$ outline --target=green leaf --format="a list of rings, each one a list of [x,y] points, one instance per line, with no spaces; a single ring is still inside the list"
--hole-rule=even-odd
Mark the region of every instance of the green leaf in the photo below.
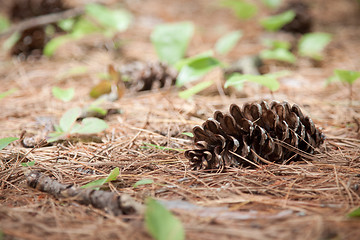
[[[148,147],[147,146],[153,147],[151,148],[154,148],[166,151],[175,151],[182,152],[186,150],[182,149],[179,149],[166,147],[153,144],[148,143],[144,143],[144,145],[148,145],[146,146],[141,147],[142,148],[147,148],[145,149],[150,148]]]
[[[0,32],[2,32],[8,29],[10,25],[10,21],[4,16],[1,13],[0,15]]]
[[[72,31],[69,35],[73,38],[71,39],[77,39],[89,34],[97,32],[101,32],[103,30],[100,26],[96,25],[95,24],[95,23],[85,16],[83,16],[78,20],[76,21]]]
[[[74,38],[72,35],[66,34],[68,35],[65,35],[53,38],[45,45],[43,52],[44,55],[48,57],[52,56],[59,47],[64,44],[72,40],[74,40]]]
[[[278,8],[281,5],[282,1],[283,0],[262,0],[263,3],[268,7],[274,9]]]
[[[225,88],[226,88],[230,86],[242,86],[244,82],[252,82],[257,83],[268,88],[271,91],[275,91],[279,89],[280,85],[276,78],[274,76],[268,75],[257,75],[241,74],[235,73],[227,80],[225,84]]]
[[[65,133],[61,131],[62,132],[58,131],[57,132],[53,132],[49,133],[49,137],[51,138],[47,139],[48,144],[49,143],[57,141],[62,138],[66,136],[68,134],[66,133]]]
[[[73,28],[75,24],[76,20],[74,18],[70,18],[68,19],[64,19],[59,21],[57,24],[62,30],[66,32],[70,32]]]
[[[71,100],[74,96],[75,94],[75,90],[74,88],[62,89],[58,87],[53,87],[52,89],[52,93],[54,96],[56,98],[65,102],[67,102]]]
[[[211,81],[204,81],[206,82],[201,82],[190,88],[186,90],[179,92],[179,97],[184,99],[188,99],[199,92],[200,92],[205,89],[211,86],[215,82]]]
[[[176,86],[182,86],[185,84],[198,79],[203,76],[210,71],[221,64],[217,59],[212,57],[207,56],[203,57],[202,56],[198,57],[195,57],[190,60],[186,65],[182,67],[177,79],[176,84]]]
[[[260,23],[266,30],[271,31],[276,31],[283,27],[286,24],[292,21],[295,17],[295,13],[293,10],[289,10],[280,14],[268,17],[261,20]]]
[[[83,119],[81,125],[79,125],[73,128],[70,132],[70,133],[87,134],[93,134],[101,132],[108,128],[108,127],[107,123],[103,120],[98,118],[93,117],[90,117]]]
[[[347,214],[348,217],[353,218],[359,218],[360,216],[360,207],[359,207]]]
[[[319,33],[310,33],[303,35],[299,42],[298,48],[299,50],[299,55],[304,56],[312,58],[316,60],[321,60],[322,58],[322,52],[327,45],[331,41],[332,37],[331,34],[318,32]]]
[[[334,72],[336,77],[337,77],[340,81],[348,83],[352,85],[356,80],[360,78],[360,72],[355,71],[351,71],[347,70],[336,69]]]
[[[213,50],[209,50],[192,57],[179,60],[174,66],[176,70],[180,71],[184,66],[188,65],[188,64],[196,59],[198,59],[204,57],[212,57],[214,54]]]
[[[257,11],[257,6],[244,0],[223,0],[222,2],[221,0],[221,5],[229,8],[233,10],[236,16],[242,19],[248,19],[256,15]]]
[[[194,134],[191,132],[182,132],[184,133],[180,133],[182,134],[190,137],[194,137]]]
[[[282,48],[277,48],[273,50],[263,50],[260,54],[260,58],[265,59],[269,59],[287,62],[292,63],[292,64],[296,62],[296,56],[286,49]]]
[[[31,161],[26,163],[22,163],[20,164],[24,167],[30,167],[35,165],[35,161]]]
[[[234,31],[229,33],[222,37],[217,41],[215,45],[215,49],[217,53],[225,55],[226,54],[232,49],[233,49],[239,40],[242,36],[242,31],[238,30],[240,31]]]
[[[155,182],[151,179],[144,179],[137,181],[133,186],[133,188],[135,188],[141,185],[151,184]]]
[[[0,150],[4,149],[6,146],[15,141],[19,139],[20,138],[12,137],[7,137],[5,138],[1,138],[0,141]]]
[[[63,132],[70,132],[71,129],[76,121],[76,120],[81,114],[81,109],[79,108],[73,108],[64,113],[60,120],[59,124],[60,128]]]
[[[128,28],[132,21],[132,15],[127,11],[123,9],[117,9],[113,10],[106,7],[102,5],[94,3],[91,3],[86,5],[86,13],[97,20],[104,28],[111,29],[115,30],[119,32],[125,31]]]
[[[118,167],[115,167],[110,173],[107,178],[102,178],[91,182],[81,187],[82,188],[86,188],[95,187],[94,189],[98,190],[99,188],[99,186],[101,186],[106,183],[112,181],[116,180],[120,172]]]
[[[194,25],[190,22],[181,22],[179,23],[175,23],[158,25],[154,30],[151,35],[151,40],[159,59],[172,65],[184,57],[187,48],[194,31]]]
[[[262,41],[265,46],[271,49],[275,49],[282,48],[288,50],[291,48],[291,44],[287,41],[283,41],[270,39],[265,39]]]
[[[146,227],[153,238],[157,240],[185,240],[185,234],[184,229],[179,219],[177,218],[160,203],[152,198],[146,199],[146,204],[145,221]]]
[[[3,44],[2,48],[5,50],[7,50],[11,49],[20,38],[21,36],[19,32],[16,32],[14,33],[7,39],[6,40]]]
[[[0,94],[0,100],[12,94],[18,90],[15,88],[13,88],[5,92],[1,93]]]

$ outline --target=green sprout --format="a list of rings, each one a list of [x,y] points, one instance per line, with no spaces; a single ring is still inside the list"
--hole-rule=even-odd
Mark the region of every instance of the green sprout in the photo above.
[[[55,86],[55,87],[52,88],[52,93],[54,97],[62,101],[67,102],[71,101],[75,94],[75,89],[73,88],[63,89]]]
[[[102,33],[105,37],[112,38],[116,33],[125,31],[128,28],[132,21],[132,15],[124,9],[110,9],[100,4],[91,3],[86,5],[85,10],[85,14],[78,19],[79,20],[71,19],[61,20],[59,23],[60,28],[67,32],[67,34],[51,39],[45,46],[43,52],[45,56],[52,56],[59,47],[67,42],[76,40],[93,33]]]
[[[194,31],[194,25],[190,22],[178,22],[180,23],[162,24],[157,26],[154,30],[151,35],[151,40],[153,45],[160,60],[168,63],[172,65],[176,63],[183,58],[186,52],[189,43]]]
[[[176,83],[177,86],[183,86],[183,85],[193,81],[197,80],[212,70],[216,67],[221,65],[221,62],[217,59],[213,57],[212,58],[212,53],[213,52],[209,53],[200,54],[191,58],[186,59],[183,63],[180,69],[180,70]]]
[[[1,138],[0,141],[0,151],[10,144],[11,143],[19,139],[20,138],[12,137],[4,137],[6,138]]]
[[[152,237],[157,240],[185,240],[185,232],[183,227],[181,221],[177,218],[159,202],[151,198],[146,200],[145,223],[147,229]]]
[[[238,30],[239,31],[234,31],[227,34],[222,37],[216,42],[215,47],[215,51],[219,54],[224,55],[226,54],[233,49],[242,36],[242,31]]]
[[[55,125],[55,129],[56,131],[49,134],[50,138],[47,142],[53,142],[61,139],[66,138],[74,134],[93,134],[101,132],[105,130],[108,126],[106,122],[98,118],[90,117],[83,119],[81,124],[76,123],[76,119],[77,120],[81,114],[81,108],[73,108],[64,113],[59,122],[59,125]]]
[[[268,7],[274,9],[278,8],[281,5],[282,1],[283,0],[262,0],[263,3]]]
[[[253,82],[261,85],[267,88],[272,92],[279,90],[280,84],[277,79],[278,78],[288,75],[290,73],[287,71],[283,71],[281,72],[271,73],[262,75],[258,75],[244,74],[235,73],[230,76],[225,83],[224,87],[227,88],[230,86],[234,86],[238,89],[242,88],[244,83],[247,82]]]
[[[260,52],[260,58],[287,62],[293,64],[296,62],[296,58],[294,54],[289,51],[289,50],[291,46],[289,42],[285,41],[269,40],[265,40],[263,43],[271,49],[266,49]]]
[[[0,15],[0,33],[6,30],[10,27],[10,21],[7,19],[9,18],[7,18],[1,14]]]
[[[360,218],[360,207],[357,208],[353,210],[349,213],[348,212],[347,217],[352,218]]]
[[[150,179],[142,179],[138,181],[133,185],[133,188],[135,188],[139,186],[144,185],[153,184],[154,182],[154,180]]]
[[[82,188],[92,188],[96,190],[99,190],[101,186],[105,184],[106,183],[116,180],[118,176],[120,173],[120,171],[118,167],[117,167],[113,169],[106,178],[100,178],[102,179],[95,180],[81,187]]]
[[[331,34],[318,32],[316,33],[309,33],[302,36],[299,42],[298,46],[298,50],[300,55],[312,58],[312,59],[320,61],[323,57],[322,53],[326,46],[331,42],[332,38]]]
[[[18,90],[15,88],[13,88],[9,90],[2,93],[0,93],[0,100],[12,94]]]
[[[352,105],[353,91],[353,84],[356,80],[360,78],[360,72],[356,71],[352,71],[337,69],[335,70],[334,71],[334,75],[327,79],[326,84],[330,84],[331,82],[338,81],[348,84],[349,90],[349,103],[350,107]]]
[[[261,20],[260,23],[266,30],[271,31],[276,31],[280,29],[285,25],[288,23],[290,23],[295,17],[295,13],[293,10],[289,10],[278,15],[270,16]]]
[[[244,0],[223,0],[219,3],[223,6],[232,9],[237,17],[241,19],[248,19],[253,17],[257,12],[257,6]]]

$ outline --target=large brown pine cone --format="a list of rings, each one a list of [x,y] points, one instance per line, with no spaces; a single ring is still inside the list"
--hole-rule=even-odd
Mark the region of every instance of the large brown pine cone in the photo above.
[[[10,19],[15,22],[23,20],[30,18],[39,16],[63,11],[67,9],[62,0],[14,0],[10,10]],[[38,58],[42,56],[43,49],[45,45],[49,39],[46,35],[45,30],[46,26],[39,26],[35,27],[29,28],[21,32],[21,35],[19,39],[14,45],[11,50],[11,55],[15,55],[20,57],[20,59],[25,60],[30,56],[34,58]]]
[[[245,104],[242,110],[238,105],[232,104],[230,107],[230,113],[224,114],[218,110],[214,114],[214,118],[210,118],[201,125],[193,127],[194,141],[196,149],[185,151],[185,157],[189,159],[191,166],[195,169],[214,169],[221,170],[227,167],[250,166],[258,165],[261,162],[267,162],[286,163],[290,161],[295,161],[300,159],[300,155],[305,153],[314,154],[314,148],[319,147],[323,142],[325,137],[308,116],[304,116],[299,107],[295,103],[292,107],[288,102],[273,102],[269,105],[263,101],[259,104],[257,103]]]
[[[123,66],[120,70],[120,74],[122,75],[122,79],[126,79],[129,81],[125,82],[128,88],[135,91],[143,91],[162,88],[168,88],[175,84],[178,72],[166,64],[162,62],[147,63],[139,62],[134,62]]]

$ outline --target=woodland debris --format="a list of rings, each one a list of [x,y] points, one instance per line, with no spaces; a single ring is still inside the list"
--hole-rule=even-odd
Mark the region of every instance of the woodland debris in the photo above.
[[[127,194],[123,194],[119,195],[115,193],[100,190],[76,188],[71,184],[62,184],[57,181],[52,179],[48,176],[38,171],[33,170],[26,173],[25,174],[28,186],[47,193],[52,195],[57,198],[64,199],[73,200],[81,204],[86,205],[90,205],[94,207],[105,211],[110,214],[117,216],[119,215],[140,214],[143,212],[143,208],[142,204],[138,203]]]
[[[311,119],[303,114],[299,107],[295,103],[292,107],[288,102],[281,102],[273,101],[269,106],[264,100],[260,103],[248,103],[244,105],[242,109],[237,105],[233,104],[230,107],[230,113],[215,112],[213,117],[204,122],[202,126],[193,127],[194,141],[196,149],[185,151],[185,157],[189,159],[191,164],[194,169],[217,169],[221,171],[226,167],[253,166],[258,166],[259,163],[286,163],[300,159],[301,155],[308,155],[314,153],[314,149],[322,144],[325,138],[321,131],[316,127]]]
[[[165,63],[161,62],[146,62],[148,63],[140,62],[134,62],[129,64],[125,65],[120,68],[120,74],[122,75],[122,79],[126,79],[129,81],[125,81],[126,86],[131,90],[138,92],[141,91],[161,89],[167,89],[174,85],[178,74],[177,71]]]

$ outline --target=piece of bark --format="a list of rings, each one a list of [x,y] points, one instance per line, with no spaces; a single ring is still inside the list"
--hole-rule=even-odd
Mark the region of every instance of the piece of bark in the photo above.
[[[73,200],[81,204],[86,205],[90,205],[94,207],[105,211],[110,214],[117,216],[120,215],[139,214],[143,213],[144,208],[143,205],[137,202],[128,195],[126,194],[117,195],[116,193],[99,190],[89,189],[76,188],[71,184],[62,184],[57,181],[52,179],[48,176],[38,171],[30,171],[25,174],[27,184],[31,187],[55,196],[56,198],[63,199]]]

